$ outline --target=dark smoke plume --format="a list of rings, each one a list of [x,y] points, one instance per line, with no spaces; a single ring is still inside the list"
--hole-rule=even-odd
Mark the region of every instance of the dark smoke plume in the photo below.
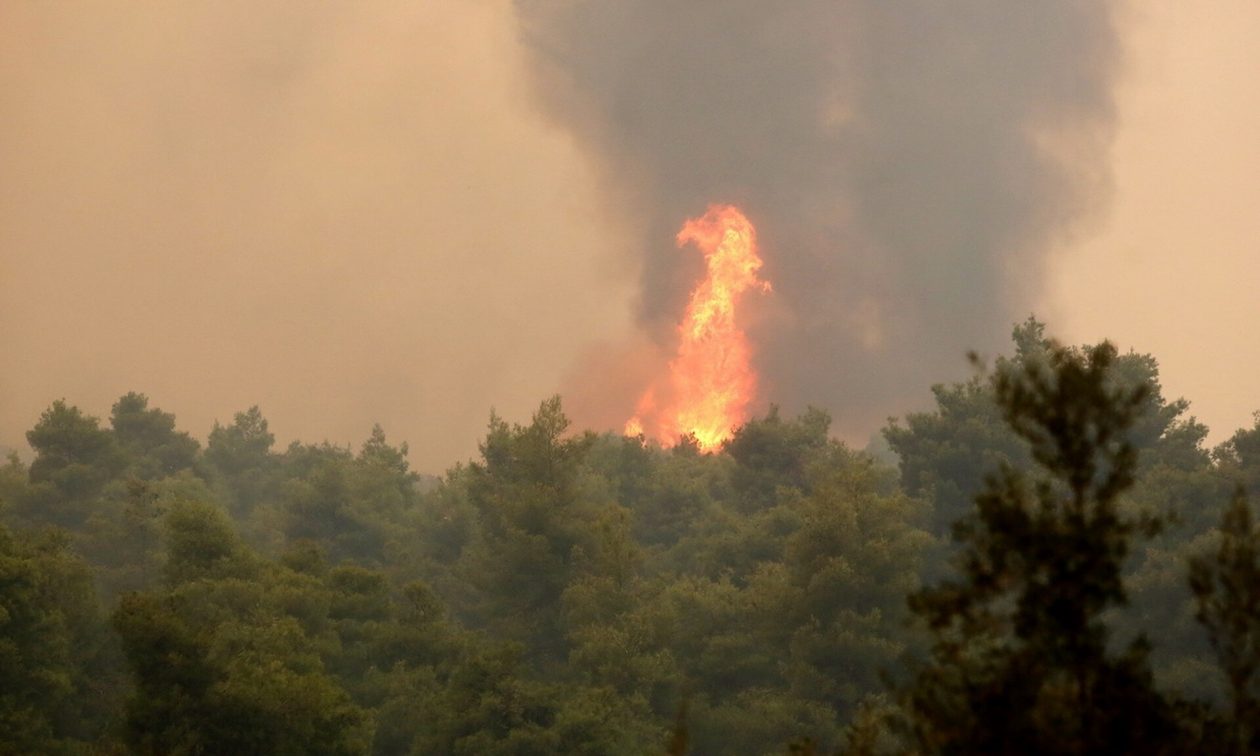
[[[921,402],[925,386],[960,375],[966,351],[1002,348],[1012,324],[1035,307],[1044,254],[1107,200],[1106,154],[1113,122],[1112,88],[1120,54],[1114,6],[1099,0],[1048,2],[897,0],[690,0],[683,2],[608,0],[518,0],[518,12],[547,111],[573,131],[601,165],[610,199],[641,214],[645,240],[640,317],[644,330],[658,339],[668,332],[696,275],[695,262],[670,243],[679,223],[712,202],[737,202],[757,224],[775,299],[755,330],[766,396],[792,410],[811,403],[832,409],[844,434],[867,434],[887,416]]]

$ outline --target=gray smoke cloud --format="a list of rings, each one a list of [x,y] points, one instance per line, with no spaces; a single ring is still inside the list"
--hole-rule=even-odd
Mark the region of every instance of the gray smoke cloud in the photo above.
[[[961,375],[966,351],[1002,349],[1013,323],[1035,307],[1045,254],[1105,204],[1109,191],[1106,161],[1113,122],[1112,92],[1120,55],[1115,6],[1094,0],[1022,3],[1005,0],[801,0],[785,4],[750,0],[631,1],[517,0],[517,10],[545,111],[572,131],[600,165],[610,201],[639,215],[644,233],[639,318],[644,331],[663,339],[697,274],[697,263],[671,244],[678,225],[713,201],[739,203],[759,227],[767,275],[777,290],[754,327],[765,396],[792,411],[810,402],[834,410],[841,432],[861,437],[890,415],[922,402],[929,384]]]

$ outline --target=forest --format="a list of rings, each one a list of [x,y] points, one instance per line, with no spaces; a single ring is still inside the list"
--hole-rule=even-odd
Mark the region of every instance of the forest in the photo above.
[[[934,407],[889,421],[879,441],[859,450],[833,439],[829,414],[816,408],[788,418],[775,407],[746,423],[714,454],[683,438],[674,446],[571,427],[558,396],[542,401],[528,425],[491,416],[476,458],[433,478],[411,470],[406,447],[375,426],[358,447],[295,442],[280,449],[262,410],[249,407],[198,441],[140,392],[123,395],[101,419],[57,398],[27,433],[31,455],[10,454],[0,477],[0,753],[187,754],[911,754],[1260,753],[1260,539],[1250,507],[1260,493],[1260,418],[1213,448],[1184,400],[1164,396],[1155,357],[1099,344],[1062,347],[1033,319],[1015,326],[1009,354],[975,366],[971,380],[933,387]]]

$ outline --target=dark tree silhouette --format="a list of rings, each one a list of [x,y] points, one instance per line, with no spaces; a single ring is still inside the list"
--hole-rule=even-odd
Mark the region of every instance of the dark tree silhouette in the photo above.
[[[977,511],[956,526],[961,576],[911,596],[911,607],[933,633],[932,656],[905,692],[911,728],[920,748],[932,753],[1160,753],[1176,748],[1177,732],[1171,707],[1153,690],[1146,660],[1147,643],[1139,637],[1121,656],[1109,654],[1103,612],[1127,601],[1120,571],[1134,533],[1155,530],[1152,518],[1124,516],[1118,506],[1119,495],[1132,485],[1137,460],[1129,435],[1143,411],[1149,387],[1115,380],[1116,349],[1105,343],[1081,350],[1051,345],[1043,358],[1000,366],[992,379],[995,396],[1007,424],[1027,443],[1039,472],[1030,476],[1005,463],[976,497]]]
[[[1211,643],[1227,681],[1232,718],[1229,722],[1230,746],[1238,754],[1260,752],[1260,533],[1254,525],[1245,493],[1240,489],[1223,516],[1220,546],[1214,557],[1196,557],[1190,561],[1190,585],[1196,599],[1197,617],[1207,630]]]

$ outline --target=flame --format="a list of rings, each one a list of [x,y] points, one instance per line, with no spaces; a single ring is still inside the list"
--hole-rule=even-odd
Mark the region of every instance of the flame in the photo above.
[[[736,320],[736,304],[746,289],[770,290],[770,285],[756,275],[763,264],[757,252],[755,228],[739,209],[728,205],[712,205],[704,216],[687,220],[675,239],[680,247],[691,242],[704,254],[708,274],[692,292],[679,328],[678,354],[670,362],[667,380],[659,380],[642,394],[633,417],[625,424],[625,435],[644,435],[670,445],[686,434],[693,435],[702,451],[716,450],[747,417],[747,408],[756,393],[757,377],[751,365],[751,351],[745,334]]]

